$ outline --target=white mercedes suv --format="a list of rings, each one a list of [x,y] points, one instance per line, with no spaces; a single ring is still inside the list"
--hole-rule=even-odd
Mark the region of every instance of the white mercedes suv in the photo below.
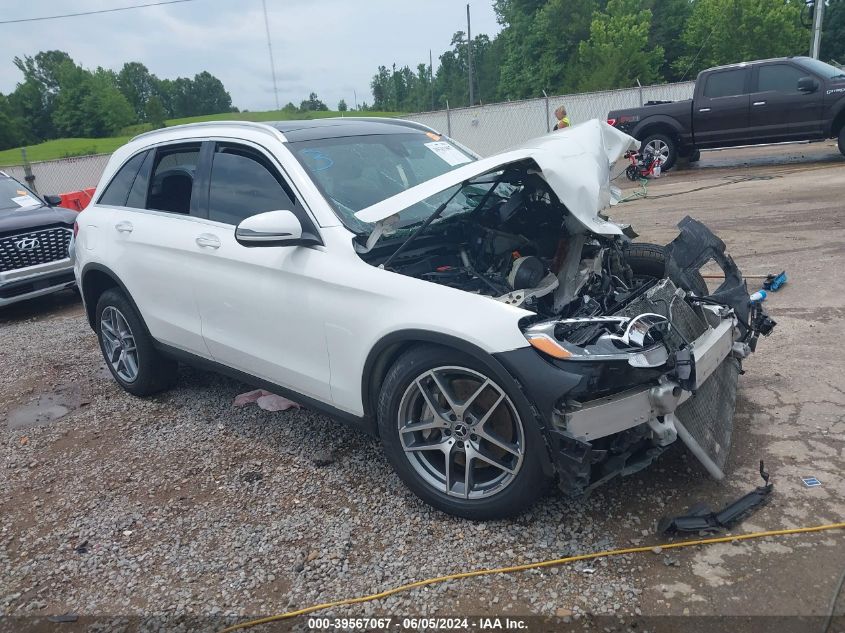
[[[573,495],[644,467],[680,437],[717,479],[725,476],[740,363],[774,324],[757,304],[750,304],[745,282],[719,239],[691,217],[681,222],[679,236],[666,247],[631,242],[634,232],[602,215],[615,198],[609,182],[610,165],[638,142],[597,120],[537,139],[484,160],[431,128],[400,120],[347,118],[273,123],[217,122],[174,127],[139,135],[112,155],[91,205],[79,215],[73,263],[90,322],[115,381],[132,394],[143,397],[173,385],[179,361],[212,368],[378,434],[394,470],[421,499],[447,512],[477,520],[511,515],[531,505],[553,480]],[[711,260],[725,270],[725,283],[710,292],[697,270]]]

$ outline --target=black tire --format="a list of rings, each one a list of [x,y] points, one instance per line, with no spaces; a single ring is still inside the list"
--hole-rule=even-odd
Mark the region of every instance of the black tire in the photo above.
[[[661,142],[665,146],[667,150],[664,162],[662,163],[661,170],[664,171],[672,168],[676,164],[678,156],[678,149],[676,141],[668,135],[661,133],[647,135],[642,141],[640,151],[641,153],[645,151],[646,146],[653,143],[658,146]]]
[[[693,149],[688,158],[689,163],[699,162],[701,154],[700,150],[696,149]]]
[[[625,252],[625,258],[632,270],[635,277],[644,278],[661,278],[665,277],[666,262],[667,258],[666,248],[660,245],[644,243],[633,243]],[[709,292],[706,282],[697,270],[690,275],[694,286],[687,289],[699,296],[707,296]]]
[[[545,445],[530,407],[521,393],[511,393],[483,363],[468,355],[449,348],[437,346],[418,346],[410,349],[397,359],[382,384],[377,410],[379,430],[385,452],[396,473],[414,494],[430,505],[446,513],[473,520],[491,520],[516,515],[531,506],[546,490],[550,479],[543,471]],[[477,373],[479,379],[485,378],[494,382],[495,389],[506,396],[499,405],[509,421],[514,410],[522,430],[522,459],[514,468],[515,474],[508,475],[501,471],[501,489],[494,486],[482,497],[469,499],[447,494],[445,484],[441,489],[419,472],[417,455],[432,455],[433,452],[421,453],[405,452],[399,429],[403,419],[404,404],[420,383],[426,380],[426,371],[458,371],[464,369]],[[486,440],[475,435],[463,435],[475,441],[460,442],[456,427],[453,435],[451,430],[422,431],[431,434],[425,440],[456,442],[458,446],[449,449],[459,460],[463,450],[463,468],[472,472],[480,464],[480,472],[497,473],[481,460],[470,460],[471,468],[466,469],[467,447],[477,447]],[[455,470],[453,486],[459,486],[466,477],[461,476],[457,461]],[[430,460],[446,462],[446,454],[435,451]],[[501,417],[502,411],[494,405],[488,409]],[[476,483],[476,475],[472,474],[472,485],[467,487],[472,491]],[[468,415],[455,422],[472,421],[472,416]],[[483,392],[475,401],[482,401]],[[505,453],[505,458],[517,458]],[[477,480],[486,478],[482,473]],[[436,394],[433,398],[440,403]],[[430,408],[421,411],[431,412]]]
[[[96,329],[101,351],[111,374],[124,390],[139,397],[151,395],[169,388],[176,382],[178,365],[175,361],[163,357],[155,348],[152,340],[140,316],[125,295],[119,289],[113,288],[105,291],[100,297],[95,310],[96,322]],[[104,313],[109,310],[108,317],[114,317],[115,312],[123,318],[128,329],[128,334],[124,340],[134,339],[136,375],[131,379],[124,375],[127,365],[123,365],[124,370],[119,370],[109,355],[108,331],[111,326],[104,323]],[[124,349],[115,350],[122,354]]]
[[[839,130],[838,139],[838,147],[843,156],[845,156],[845,125]]]

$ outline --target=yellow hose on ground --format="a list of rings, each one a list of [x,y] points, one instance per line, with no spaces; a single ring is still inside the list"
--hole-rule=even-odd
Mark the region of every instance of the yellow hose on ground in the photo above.
[[[227,633],[277,621],[288,619],[326,609],[341,606],[366,602],[380,599],[405,591],[449,581],[489,575],[510,573],[561,565],[579,561],[636,553],[652,552],[657,546],[664,550],[745,540],[768,537],[817,532],[838,529],[845,529],[845,522],[798,528],[776,530],[663,544],[611,550],[512,566],[455,573],[413,582],[368,595],[319,604],[297,610],[236,624],[223,629],[220,633]]]

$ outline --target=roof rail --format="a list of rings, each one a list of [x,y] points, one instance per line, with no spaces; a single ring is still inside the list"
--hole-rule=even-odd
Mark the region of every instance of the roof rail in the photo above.
[[[376,121],[384,123],[413,128],[418,130],[436,132],[438,132],[432,128],[424,124],[415,121],[391,117],[368,117],[364,116],[360,117],[354,116],[346,116],[342,117],[330,117],[344,120],[363,121]]]
[[[286,140],[281,132],[267,123],[249,121],[233,120],[216,120],[212,121],[206,121],[176,125],[149,131],[140,134],[130,139],[130,143],[138,139],[175,130],[189,128],[228,126],[241,127],[264,132],[269,134],[283,141]]]

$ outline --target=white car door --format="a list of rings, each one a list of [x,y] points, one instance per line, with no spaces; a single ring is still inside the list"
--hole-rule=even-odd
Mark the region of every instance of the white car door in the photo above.
[[[199,313],[192,289],[200,275],[195,239],[197,223],[191,214],[192,206],[196,208],[194,176],[199,159],[201,144],[197,142],[163,146],[145,152],[140,169],[135,166],[135,175],[123,173],[139,156],[131,158],[112,181],[99,202],[110,206],[109,219],[101,230],[115,232],[116,238],[112,243],[111,266],[134,300],[152,336],[160,342],[194,354],[209,357],[201,332]],[[118,184],[128,180],[131,184],[127,195]]]
[[[195,249],[203,259],[201,265],[205,281],[195,287],[205,341],[213,359],[222,364],[327,403],[331,401],[329,363],[325,333],[325,316],[328,310],[339,309],[332,300],[332,286],[328,280],[330,254],[323,247],[295,246],[244,247],[234,239],[235,226],[245,218],[265,211],[292,210],[315,236],[316,230],[301,205],[295,203],[293,191],[272,160],[259,149],[238,143],[219,142],[209,154],[210,166],[207,210],[209,219],[195,228],[196,237],[206,241]]]

